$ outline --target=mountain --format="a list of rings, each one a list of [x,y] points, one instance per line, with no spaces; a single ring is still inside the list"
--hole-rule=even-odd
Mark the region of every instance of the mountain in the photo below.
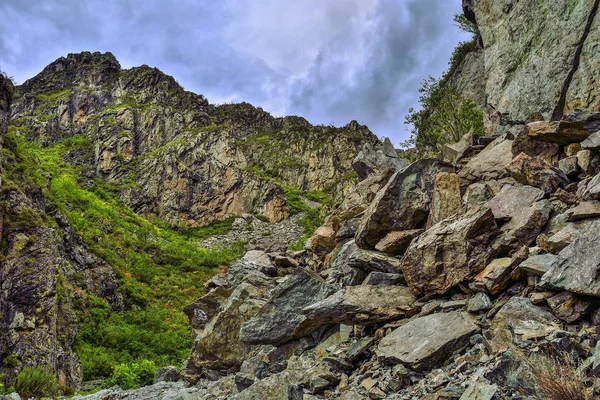
[[[358,177],[352,165],[361,173],[377,168],[378,157],[391,164],[402,163],[388,143],[384,145],[367,128],[353,122],[342,128],[313,126],[301,117],[276,118],[248,103],[213,106],[202,96],[184,91],[173,78],[147,66],[123,70],[113,55],[87,52],[60,57],[33,78],[16,87],[2,77],[2,262],[0,269],[0,347],[0,371],[9,387],[21,369],[35,365],[49,365],[64,387],[78,388],[82,380],[111,375],[116,365],[143,358],[159,365],[183,362],[192,343],[183,307],[204,293],[203,282],[236,259],[244,248],[283,248],[302,245],[302,239],[315,230],[326,212]],[[226,235],[207,251],[200,242],[216,234]]]

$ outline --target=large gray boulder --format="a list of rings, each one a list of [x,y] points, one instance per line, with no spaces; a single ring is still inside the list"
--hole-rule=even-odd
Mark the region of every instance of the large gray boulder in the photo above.
[[[414,294],[442,294],[469,277],[472,277],[484,269],[493,256],[492,242],[498,230],[492,211],[488,208],[473,210],[461,216],[446,219],[437,224],[413,241],[402,259],[402,268],[406,281]]]
[[[600,279],[597,278],[600,274],[600,249],[598,245],[598,239],[600,236],[600,220],[596,220],[580,231],[578,236],[573,243],[563,249],[558,255],[557,260],[553,263],[551,268],[542,277],[541,284],[543,287],[570,291],[574,293],[593,296],[600,297]]]
[[[474,317],[464,311],[456,311],[448,313],[438,313],[414,319],[395,330],[381,340],[376,350],[377,355],[381,362],[391,364],[402,363],[418,370],[432,369],[439,366],[455,352],[465,347],[469,342],[469,337],[479,330]]]
[[[513,141],[503,136],[496,139],[477,155],[472,158],[468,162],[459,173],[460,178],[467,184],[473,183],[479,181],[485,181],[503,178],[507,176],[506,166],[509,165],[513,157],[512,150]]]
[[[385,138],[384,143],[377,143],[374,145],[370,143],[365,143],[362,149],[353,160],[352,166],[362,181],[371,175],[379,174],[390,168],[400,171],[407,167],[410,163],[408,160],[399,158],[389,138]]]
[[[349,286],[326,298],[303,309],[302,313],[306,315],[307,319],[317,325],[322,325],[343,323],[347,325],[355,324],[362,325],[409,317],[419,312],[421,307],[415,306],[416,299],[407,287],[403,286],[374,285]]]
[[[372,248],[390,232],[395,231],[409,230],[423,227],[427,219],[436,175],[442,171],[451,172],[452,168],[450,164],[434,159],[422,159],[412,164],[404,170],[393,175],[387,184],[377,194],[375,198],[366,211],[357,231],[355,239],[358,246],[364,248]]]
[[[280,345],[308,334],[318,329],[320,326],[307,319],[306,315],[300,313],[304,308],[327,297],[335,291],[318,276],[305,270],[298,270],[297,272],[273,290],[272,296],[254,317],[241,326],[239,337],[242,342],[250,344],[267,344]]]

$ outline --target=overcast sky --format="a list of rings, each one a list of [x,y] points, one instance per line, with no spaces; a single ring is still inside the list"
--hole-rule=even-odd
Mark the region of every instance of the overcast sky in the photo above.
[[[0,4],[0,67],[21,83],[41,71],[45,65],[70,52],[89,51],[112,51],[124,68],[145,64],[156,67],[173,76],[188,90],[203,94],[213,103],[247,101],[276,115],[301,115],[313,123],[344,125],[353,119],[367,125],[379,136],[390,136],[395,144],[409,136],[403,121],[409,108],[416,106],[421,81],[429,75],[438,76],[446,69],[452,51],[458,42],[469,39],[469,35],[460,32],[452,20],[455,13],[460,12],[461,0],[89,0],[2,0]]]

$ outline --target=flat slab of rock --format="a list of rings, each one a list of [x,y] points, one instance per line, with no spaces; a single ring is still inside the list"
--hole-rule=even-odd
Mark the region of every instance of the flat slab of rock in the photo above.
[[[541,141],[555,143],[561,145],[567,145],[571,143],[578,143],[583,141],[590,136],[591,132],[584,128],[579,123],[568,121],[553,121],[549,122],[543,121],[529,123],[527,126],[529,136]]]
[[[600,297],[600,257],[600,246],[598,246],[598,239],[600,236],[600,221],[596,220],[585,228],[581,230],[576,240],[560,252],[557,259],[553,264],[549,271],[544,274],[540,283],[543,287],[553,289],[566,290],[580,294]]]
[[[511,176],[518,182],[526,185],[530,185],[541,189],[544,193],[547,196],[557,189],[565,186],[570,182],[564,172],[559,169],[552,166],[551,164],[539,157],[534,158],[529,156],[524,153],[521,153],[513,159],[507,169]]]
[[[570,221],[576,221],[589,218],[594,218],[600,216],[600,201],[594,200],[582,202],[574,208],[570,209],[566,212],[567,220]]]
[[[403,171],[395,173],[388,182],[377,194],[375,198],[366,211],[357,231],[355,239],[358,246],[362,248],[372,248],[390,232],[416,229],[424,226],[428,216],[435,178],[438,172],[444,171],[449,172],[453,171],[451,165],[436,159],[421,159],[412,164]]]
[[[469,277],[472,277],[484,269],[492,257],[493,252],[491,243],[498,229],[491,209],[485,208],[481,210],[473,210],[464,215],[446,219],[437,224],[413,241],[402,260],[402,268],[406,281],[414,294],[442,294]]]
[[[557,256],[553,254],[540,254],[538,255],[531,256],[520,264],[519,263],[518,268],[530,275],[539,276],[543,276],[550,268],[554,262],[556,260]]]
[[[452,216],[463,212],[460,184],[460,178],[456,173],[439,172],[436,176],[428,220],[427,227],[428,228],[442,220]]]
[[[410,244],[413,239],[423,233],[425,231],[422,229],[413,229],[415,230],[397,231],[391,232],[386,235],[375,247],[376,250],[390,254],[403,254],[406,250]]]
[[[410,317],[420,312],[420,307],[415,306],[415,298],[407,287],[403,286],[367,285],[349,286],[325,299],[306,307],[301,311],[310,323],[319,326],[340,323],[362,325]]]
[[[381,340],[376,350],[377,355],[381,362],[389,364],[402,363],[418,370],[432,369],[441,365],[454,352],[463,348],[468,344],[470,336],[479,330],[475,318],[462,311],[455,311],[447,313],[438,313],[415,319],[398,328]]]
[[[481,382],[472,382],[467,389],[462,395],[459,400],[491,400],[494,396],[498,389],[498,385],[492,385]]]
[[[319,328],[306,318],[300,311],[310,305],[326,298],[333,293],[333,289],[319,277],[304,270],[298,270],[295,274],[273,290],[272,296],[253,318],[242,325],[240,331],[240,340],[245,343],[254,344],[267,344],[280,345],[292,340],[306,335]]]
[[[482,180],[487,180],[500,179],[507,176],[506,168],[511,162],[513,157],[512,150],[512,145],[513,141],[500,136],[490,144],[480,153],[472,158],[468,162],[459,173],[460,178],[470,183]]]

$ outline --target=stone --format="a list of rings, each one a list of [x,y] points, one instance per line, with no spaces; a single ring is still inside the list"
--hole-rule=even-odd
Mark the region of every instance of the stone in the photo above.
[[[594,200],[589,201],[585,201],[580,203],[575,207],[570,209],[566,212],[567,220],[570,221],[576,221],[589,218],[594,218],[600,216],[600,201]]]
[[[506,168],[511,162],[513,157],[512,152],[512,140],[509,140],[504,137],[500,137],[496,139],[477,155],[472,158],[468,162],[459,173],[460,178],[469,184],[479,181],[485,181],[504,178],[503,177],[507,176]]]
[[[496,241],[495,246],[505,253],[509,252],[521,247],[530,245],[537,237],[548,220],[552,208],[550,203],[546,200],[538,201],[545,195],[542,191],[531,186],[518,185],[507,185],[491,200],[486,205],[491,208],[496,220],[505,222],[500,227],[501,237]]]
[[[462,395],[459,400],[492,400],[495,394],[498,390],[498,386],[494,384],[494,385],[487,384],[482,382],[471,382],[464,393]]]
[[[600,271],[600,249],[597,245],[597,240],[600,235],[600,220],[594,220],[591,224],[581,231],[575,241],[566,247],[558,254],[558,258],[553,264],[549,271],[544,274],[540,283],[542,287],[551,289],[566,290],[579,294],[600,297],[600,282],[597,278]]]
[[[352,162],[352,167],[362,181],[372,175],[379,174],[388,169],[393,169],[400,172],[411,164],[408,160],[399,158],[389,138],[385,138],[384,143],[378,142],[375,144],[369,143],[365,143],[362,149],[357,155]]]
[[[540,254],[531,256],[521,263],[517,267],[526,273],[530,275],[539,276],[543,276],[550,268],[556,259],[556,255],[552,254]]]
[[[560,160],[558,166],[559,169],[569,178],[575,178],[580,173],[580,169],[578,164],[578,160],[576,156],[571,156]]]
[[[394,231],[389,233],[380,241],[375,245],[375,249],[382,252],[395,255],[402,255],[406,250],[410,244],[413,239],[423,233],[425,229],[412,229],[414,230],[398,231]]]
[[[592,304],[588,302],[579,299],[569,292],[563,292],[547,299],[547,303],[552,309],[555,316],[568,323],[573,323],[579,320],[587,314],[591,309]]]
[[[581,143],[581,147],[586,150],[596,150],[600,149],[600,131],[597,131],[592,134],[588,137]]]
[[[224,274],[218,273],[204,283],[203,287],[204,285],[205,290],[209,291],[214,288],[226,286],[227,284],[227,278],[226,274]]]
[[[583,173],[589,174],[593,172],[593,166],[592,161],[594,157],[591,151],[589,150],[582,150],[577,153],[576,158],[577,156],[577,163],[579,167]]]
[[[443,160],[451,163],[456,165],[470,150],[474,144],[473,133],[469,132],[462,137],[460,141],[452,144],[444,144],[441,151]]]
[[[486,182],[478,182],[472,184],[467,187],[463,196],[463,203],[466,210],[471,209],[486,203],[489,200],[494,197],[498,193]]]
[[[514,348],[513,336],[514,327],[527,323],[535,323],[537,328],[544,336],[549,332],[546,327],[553,327],[554,318],[552,314],[544,308],[534,305],[530,299],[522,297],[512,297],[502,307],[494,317],[489,328],[484,334],[484,343],[490,354],[495,354],[509,350]]]
[[[477,293],[467,301],[467,311],[473,313],[477,313],[482,311],[486,311],[491,309],[493,305],[489,297],[483,292]]]
[[[177,367],[173,366],[168,366],[166,367],[158,368],[155,373],[153,380],[153,384],[160,382],[177,382],[179,379],[179,372]]]
[[[526,127],[523,131],[516,135],[512,147],[512,152],[513,156],[516,156],[522,152],[531,157],[539,157],[549,162],[551,162],[556,159],[560,152],[560,146],[555,143],[546,142],[538,140],[528,135]]]
[[[493,251],[490,245],[498,229],[491,209],[485,208],[481,210],[473,210],[463,215],[449,218],[437,224],[413,241],[402,259],[402,268],[406,281],[414,294],[443,294],[466,279],[474,276],[483,270],[492,257]]]
[[[420,307],[415,305],[416,299],[406,286],[367,285],[351,286],[346,287],[327,298],[312,304],[302,309],[301,313],[305,315],[306,322],[315,326],[331,325],[341,323],[345,324],[364,325],[411,317],[420,311]]]
[[[333,293],[332,288],[323,281],[320,277],[305,270],[298,270],[297,272],[273,290],[271,297],[253,317],[242,325],[239,334],[239,338],[243,343],[252,344],[272,344],[278,346],[306,335],[320,328],[312,324],[300,310],[310,305],[326,298]]]
[[[460,187],[460,177],[455,173],[440,172],[436,175],[428,219],[426,227],[428,228],[449,217],[462,213],[463,210]]]
[[[452,170],[450,165],[435,159],[421,159],[414,163],[404,170],[393,175],[385,187],[380,190],[373,201],[365,212],[355,238],[357,245],[362,248],[372,248],[390,232],[417,229],[424,226],[428,216],[435,178],[438,172]]]
[[[592,133],[580,125],[580,124],[567,121],[554,121],[550,122],[542,121],[527,123],[528,135],[538,140],[563,145],[567,145],[571,143],[578,143],[583,141]]]
[[[374,342],[374,338],[370,337],[365,337],[355,341],[346,352],[345,357],[351,362],[353,362],[363,355],[364,355],[367,350]]]
[[[568,158],[569,157],[576,156],[578,152],[582,150],[582,148],[581,144],[577,143],[572,143],[566,146],[565,145],[564,151]]]
[[[475,323],[475,319],[467,313],[462,311],[454,311],[447,313],[438,313],[414,319],[396,329],[381,340],[376,350],[377,357],[384,363],[389,364],[402,363],[416,370],[427,370],[438,367],[451,356],[452,352],[459,351],[469,343],[469,337],[478,331],[479,327]]]
[[[543,250],[553,254],[557,254],[574,241],[580,234],[582,230],[586,229],[589,224],[594,222],[591,220],[583,220],[575,223],[568,223],[557,232],[549,236],[541,235],[538,238],[538,244]]]
[[[335,232],[331,226],[323,226],[318,228],[313,235],[310,240],[310,248],[314,253],[318,255],[323,256],[329,253],[336,247]]]
[[[557,189],[562,188],[569,183],[569,180],[563,172],[542,159],[529,157],[525,153],[521,153],[513,159],[511,163],[507,166],[507,170],[514,179],[518,182],[526,185],[530,185],[541,189],[544,193],[547,196]]]
[[[406,283],[402,275],[402,274],[391,273],[387,273],[374,271],[369,273],[369,274],[362,283],[362,285],[389,285],[389,286],[402,284]]]

